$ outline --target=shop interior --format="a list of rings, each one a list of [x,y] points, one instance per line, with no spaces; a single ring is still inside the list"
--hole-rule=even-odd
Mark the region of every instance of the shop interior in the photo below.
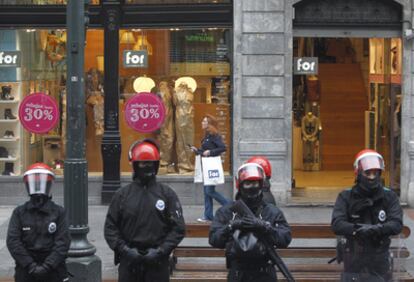
[[[355,155],[364,148],[374,149],[383,155],[386,167],[383,178],[384,184],[399,193],[400,172],[401,78],[402,47],[400,38],[315,38],[299,37],[294,39],[294,57],[318,57],[318,72],[314,74],[293,76],[293,181],[292,198],[298,201],[333,202],[339,191],[354,184],[353,164]]]
[[[183,174],[194,175],[194,154],[187,145],[199,147],[205,133],[201,126],[201,122],[206,113],[214,116],[217,122],[216,127],[226,145],[230,146],[230,103],[231,99],[230,74],[230,36],[229,29],[217,28],[195,29],[153,29],[149,30],[137,29],[119,30],[119,127],[122,148],[121,161],[121,174],[130,175],[131,169],[126,152],[132,143],[143,138],[152,138],[157,140],[161,149],[161,157],[159,174]],[[21,55],[21,66],[2,70],[0,74],[0,88],[1,92],[0,111],[4,114],[4,118],[0,118],[0,129],[4,135],[0,140],[0,169],[3,175],[18,175],[34,162],[45,162],[58,174],[63,174],[65,154],[66,126],[66,30],[27,29],[29,30],[0,31],[0,48],[19,51]],[[86,35],[85,58],[86,155],[89,175],[102,175],[102,168],[101,142],[104,131],[104,30],[88,29]],[[19,102],[27,95],[39,92],[44,93],[54,98],[59,106],[59,121],[56,127],[46,134],[36,134],[25,131],[17,117]],[[148,92],[161,98],[165,109],[165,120],[160,129],[150,133],[140,133],[129,127],[125,119],[124,111],[126,102],[134,95],[141,92]],[[131,67],[125,64],[124,51],[143,51],[147,57],[147,65]],[[224,171],[228,173],[230,169],[230,154],[229,149],[222,157]]]

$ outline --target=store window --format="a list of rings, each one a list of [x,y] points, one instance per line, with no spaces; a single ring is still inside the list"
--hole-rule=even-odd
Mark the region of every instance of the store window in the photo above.
[[[65,5],[67,4],[67,0],[0,0],[0,5]],[[99,4],[101,0],[90,0],[88,4],[94,5]]]
[[[121,95],[119,107],[120,117],[120,129],[123,148],[128,148],[133,141],[141,138],[148,137],[157,139],[161,147],[161,159],[160,174],[192,174],[194,169],[194,154],[186,145],[192,145],[199,147],[205,133],[201,126],[201,122],[206,113],[216,117],[218,131],[221,135],[228,151],[222,155],[224,171],[230,171],[230,103],[231,99],[230,78],[231,73],[229,60],[230,52],[230,36],[229,29],[209,28],[211,29],[196,29],[120,30],[120,91]],[[158,131],[144,134],[134,131],[126,125],[124,117],[125,104],[134,94],[141,91],[150,92],[162,98],[166,112],[164,124]],[[147,67],[128,67],[123,57],[129,51],[144,51],[147,57]],[[121,160],[121,171],[126,172],[130,171],[130,166],[124,153]]]
[[[0,169],[3,175],[20,175],[32,162],[44,162],[51,166],[58,174],[63,172],[65,129],[65,88],[66,64],[65,60],[66,54],[66,30],[57,30],[22,29],[20,30],[0,30],[0,84],[1,88],[0,111],[0,149],[2,153],[0,157]],[[23,99],[31,93],[43,93],[49,96],[56,102],[56,108],[60,111],[54,116],[58,121],[52,129],[42,134],[31,133],[24,129],[18,114],[19,107]],[[53,116],[47,111],[37,111],[35,115],[40,120],[47,120]],[[12,57],[16,60],[6,60]]]
[[[231,3],[231,0],[126,0],[126,4],[200,4],[213,3],[217,4],[222,3]]]
[[[201,121],[206,114],[216,117],[218,130],[228,150],[222,157],[225,171],[230,171],[230,128],[231,74],[229,58],[230,54],[230,36],[229,29],[210,28],[206,29],[141,30],[135,29],[120,31],[119,74],[120,78],[119,125],[123,151],[125,152],[135,140],[149,137],[157,139],[161,146],[162,156],[160,174],[193,174],[194,155],[187,145],[199,147],[205,133],[201,127]],[[0,66],[0,172],[4,175],[19,175],[33,162],[44,162],[53,168],[56,174],[63,174],[65,154],[66,136],[66,30],[58,29],[20,29],[18,30],[0,30],[0,60],[11,54],[18,56],[18,65]],[[101,142],[104,129],[104,37],[103,30],[89,29],[86,36],[85,65],[86,156],[90,173],[102,174]],[[147,133],[140,133],[129,127],[125,120],[124,111],[126,102],[136,93],[143,91],[149,92],[162,98],[166,112],[166,119],[160,129]],[[42,134],[32,133],[25,129],[19,119],[18,112],[21,101],[31,93],[43,93],[53,98],[59,111],[57,124],[50,130]],[[125,51],[145,51],[147,58],[147,67],[127,67],[124,58]],[[126,154],[122,154],[121,172],[130,173],[130,166]],[[137,79],[145,81],[143,90],[133,88]],[[149,81],[150,87],[144,88]]]

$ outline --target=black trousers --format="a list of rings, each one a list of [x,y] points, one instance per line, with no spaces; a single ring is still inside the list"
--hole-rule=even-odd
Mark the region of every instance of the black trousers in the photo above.
[[[150,264],[142,263],[134,265],[131,265],[126,261],[122,259],[121,260],[118,271],[118,281],[123,282],[155,282],[153,281],[162,282],[168,282],[170,273],[169,270],[169,265],[168,258],[163,259],[159,261],[161,262],[154,264]]]
[[[55,270],[53,270],[42,278],[38,279],[28,274],[27,270],[20,266],[16,266],[15,269],[15,275],[14,277],[16,282],[62,282],[69,281],[69,278],[64,264],[62,264]]]
[[[228,279],[229,282],[259,282],[257,281],[264,282],[273,282],[277,281],[277,277],[276,272],[274,266],[266,266],[262,268],[250,269],[246,269],[235,267],[229,268]]]

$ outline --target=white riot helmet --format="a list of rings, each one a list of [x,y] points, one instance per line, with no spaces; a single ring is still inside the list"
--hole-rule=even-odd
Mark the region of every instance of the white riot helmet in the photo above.
[[[53,180],[56,178],[50,167],[43,163],[35,163],[30,166],[23,176],[23,180],[25,184],[27,192],[28,192],[29,196],[36,195],[36,194],[45,195],[49,196]]]

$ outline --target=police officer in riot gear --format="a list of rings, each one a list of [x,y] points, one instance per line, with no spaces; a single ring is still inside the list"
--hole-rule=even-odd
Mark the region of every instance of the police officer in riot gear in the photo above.
[[[233,204],[228,204],[222,207],[218,210],[210,227],[209,242],[213,247],[222,248],[226,248],[226,259],[229,270],[228,277],[228,281],[259,281],[263,282],[270,281],[276,281],[277,277],[275,268],[269,256],[269,251],[263,242],[264,239],[269,242],[272,248],[277,247],[284,248],[288,246],[291,240],[291,235],[290,228],[281,210],[274,206],[263,201],[263,184],[265,177],[264,171],[261,166],[255,163],[246,163],[239,168],[237,173],[236,186],[239,190],[236,196],[236,200],[242,200],[255,216],[250,216],[242,215],[234,211]]]
[[[117,191],[113,197],[107,213],[104,230],[104,236],[109,246],[115,253],[115,264],[119,264],[119,281],[125,282],[140,281],[150,282],[155,281],[169,281],[169,267],[168,258],[170,253],[181,241],[185,234],[185,225],[182,212],[182,207],[176,194],[169,186],[156,182],[156,175],[158,171],[160,157],[158,146],[154,141],[148,139],[133,143],[129,150],[129,158],[133,168],[133,182]]]
[[[56,204],[51,200],[50,191],[54,178],[54,174],[48,166],[42,163],[35,163],[25,172],[23,178],[30,200],[14,209],[9,224],[7,238],[7,246],[16,263],[15,272],[15,281],[20,282],[49,282],[68,281],[68,277],[65,262],[69,248],[70,242],[69,230],[64,208]]]
[[[263,195],[263,199],[266,203],[270,203],[276,206],[276,202],[271,192],[271,186],[270,181],[272,173],[272,168],[270,162],[266,157],[262,156],[254,156],[247,160],[247,163],[256,163],[260,165],[263,169],[265,173],[265,178],[263,182],[263,187],[262,191]]]
[[[341,192],[337,198],[332,215],[332,228],[335,234],[343,236],[342,248],[339,244],[337,258],[344,261],[344,271],[342,275],[342,281],[374,281],[379,282],[392,280],[392,262],[389,250],[391,240],[389,236],[399,234],[403,226],[402,218],[403,214],[397,195],[389,189],[383,186],[381,179],[381,174],[384,169],[384,162],[382,156],[374,150],[365,149],[357,154],[354,164],[354,170],[356,177],[355,185],[351,189]]]

